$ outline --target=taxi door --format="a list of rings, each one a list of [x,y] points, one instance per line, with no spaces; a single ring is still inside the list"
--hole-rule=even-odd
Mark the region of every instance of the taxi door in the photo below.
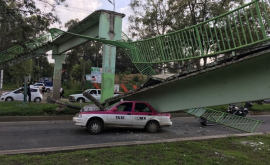
[[[146,125],[147,121],[148,121],[153,118],[154,118],[152,110],[144,103],[135,103],[134,112],[132,114],[133,118],[132,125],[135,127],[144,127]]]
[[[116,107],[117,109],[118,110],[114,111],[109,114],[108,115],[108,125],[123,126],[131,126],[132,120],[132,116],[131,112],[133,108],[133,102],[124,102]]]

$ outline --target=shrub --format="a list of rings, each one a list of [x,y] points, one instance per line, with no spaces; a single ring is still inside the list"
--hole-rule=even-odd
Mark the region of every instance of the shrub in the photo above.
[[[58,105],[50,104],[46,104],[38,103],[40,104],[34,103],[27,103],[26,107],[25,105],[24,107],[21,102],[1,102],[0,105],[0,116],[39,116],[58,115],[73,115],[77,113],[78,113],[79,110],[74,109],[65,107],[65,110],[60,112],[54,110],[58,107]]]
[[[134,75],[136,76],[133,76],[132,81],[133,81],[137,83],[140,81],[140,77],[138,75]]]

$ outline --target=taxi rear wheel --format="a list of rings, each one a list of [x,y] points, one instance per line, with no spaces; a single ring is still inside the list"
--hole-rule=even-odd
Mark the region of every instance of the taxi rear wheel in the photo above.
[[[98,134],[102,132],[103,128],[103,126],[102,122],[101,122],[98,120],[92,120],[94,121],[90,121],[87,126],[87,128],[90,134]]]
[[[158,122],[156,121],[149,121],[146,126],[146,130],[150,133],[155,133],[159,131],[160,127]]]

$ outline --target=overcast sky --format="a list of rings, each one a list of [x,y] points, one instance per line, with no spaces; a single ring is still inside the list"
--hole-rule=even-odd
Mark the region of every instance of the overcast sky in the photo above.
[[[60,28],[64,30],[67,30],[64,28],[64,24],[69,21],[69,20],[78,18],[80,21],[96,10],[104,9],[107,10],[112,10],[113,12],[114,6],[107,0],[66,0],[65,4],[60,4],[62,5],[56,7],[58,17],[60,18],[61,24],[55,24],[50,27]],[[127,31],[127,23],[128,17],[131,13],[131,10],[129,6],[128,6],[131,0],[115,0],[115,11],[126,15],[123,19],[122,27],[122,31],[126,33]],[[50,63],[54,62],[55,61],[51,59],[51,55],[48,58]],[[38,6],[43,4],[39,4],[41,3],[36,1]],[[63,7],[66,3],[69,7]],[[50,52],[47,54],[51,54],[52,53]]]
[[[63,28],[64,28],[64,24],[69,20],[78,18],[80,21],[96,10],[102,9],[109,10],[113,10],[113,5],[107,0],[66,0],[66,5],[67,3],[68,7],[64,7],[64,4],[56,7],[58,16],[59,16],[60,20],[62,23]],[[130,8],[128,5],[130,2],[130,0],[115,0],[115,11],[117,12],[126,14],[127,15],[123,19],[124,22],[128,20],[128,15],[130,15]],[[123,31],[127,29],[123,26]],[[122,25],[126,25],[126,23],[122,23],[124,24]]]

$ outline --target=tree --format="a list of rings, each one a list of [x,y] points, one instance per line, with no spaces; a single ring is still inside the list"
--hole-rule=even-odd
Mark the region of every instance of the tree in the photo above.
[[[32,60],[28,60],[24,62],[11,67],[5,72],[8,72],[10,76],[11,74],[11,79],[13,79],[13,83],[14,81],[17,87],[22,86],[22,85],[24,82],[24,76],[27,76],[31,74],[32,70]]]
[[[39,78],[44,77],[53,77],[54,66],[48,62],[48,60],[46,56],[40,56],[32,59],[33,63],[32,67],[33,69],[32,73],[32,77],[34,81],[39,81]]]
[[[170,9],[170,17],[172,22],[171,31],[175,31],[189,27],[205,21],[209,19],[213,18],[227,12],[231,10],[236,6],[243,5],[244,1],[242,0],[220,0],[216,1],[208,0],[181,0],[183,1],[177,0],[168,0],[168,4]],[[189,65],[190,63],[194,63],[196,67],[196,68],[200,68],[201,64],[200,65],[201,60],[199,59],[195,59],[193,60],[186,61],[185,60],[184,65]],[[196,42],[194,38],[190,37],[190,42],[192,42],[195,46],[195,42]],[[203,62],[203,66],[205,66],[207,61],[207,58],[203,58],[204,64]],[[210,48],[211,47],[204,47],[205,51],[208,52]],[[199,47],[193,47],[193,49],[197,49],[199,52]],[[217,41],[212,41],[212,45],[215,42],[219,42]],[[209,29],[209,31],[214,31],[214,29]],[[201,34],[201,38],[203,37],[202,35],[207,35],[205,34]]]
[[[142,0],[137,0],[130,3],[130,5],[134,13],[134,14],[129,17],[130,26],[129,29],[132,33],[132,37],[136,37],[140,39],[150,38],[156,36],[183,29],[202,22],[226,12],[233,8],[233,6],[244,4],[242,0],[221,0],[217,1],[205,0],[146,0],[145,4]],[[173,62],[164,64],[154,65],[153,66],[158,73],[164,67],[171,71],[175,71],[188,65],[193,62],[198,69],[200,66],[200,60],[196,59],[194,60],[188,60],[181,62]],[[191,36],[189,36],[188,42],[193,43],[197,41]],[[199,47],[193,47],[197,44],[193,44],[194,46],[185,49],[192,49],[199,50]],[[204,64],[206,64],[206,57],[204,60]],[[179,44],[179,49],[182,49],[180,45]],[[178,67],[175,69],[170,67]],[[210,49],[205,47],[204,49]]]
[[[2,51],[15,45],[22,45],[27,40],[36,37],[41,34],[44,30],[48,30],[50,24],[57,22],[60,22],[55,12],[55,7],[59,4],[64,2],[66,0],[56,0],[52,1],[48,0],[38,0],[43,4],[43,8],[50,8],[50,10],[42,10],[36,6],[35,0],[0,0],[0,8],[3,10],[0,10],[1,17],[0,20],[0,50]],[[44,11],[50,11],[48,12],[42,12]]]
[[[131,61],[131,60],[127,54],[127,53],[124,49],[120,48],[116,48],[116,61],[115,72],[116,74],[120,74],[121,72],[128,71],[131,73],[138,73],[138,72],[135,66]]]
[[[169,10],[167,5],[166,0],[144,0],[146,1],[139,0],[135,0],[130,3],[131,8],[134,13],[134,15],[130,15],[128,19],[129,21],[129,28],[128,28],[133,38],[135,37],[139,39],[144,39],[154,37],[165,34],[171,27],[170,28],[171,23],[170,19],[168,16]]]
[[[43,8],[50,9],[50,10],[42,10],[37,7],[34,0],[0,0],[0,52],[1,52],[15,45],[19,45],[25,48],[24,42],[33,39],[43,33],[49,28],[50,24],[57,22],[60,22],[55,12],[55,6],[59,4],[64,2],[66,0],[52,0],[54,1],[46,0],[39,0],[39,2],[44,3]],[[25,74],[31,74],[32,68],[28,68],[28,61],[21,64],[5,69],[4,79],[13,81],[15,78],[17,85],[21,83]],[[43,74],[51,73],[52,66],[48,64],[49,67],[44,67]],[[33,66],[33,73],[35,74],[39,72],[39,68]],[[50,71],[46,70],[50,67]],[[44,13],[43,11],[48,11]]]
[[[82,81],[82,77],[84,77],[83,80],[85,77],[85,75],[83,70],[85,70],[85,72],[90,73],[91,71],[91,63],[90,61],[86,61],[86,63],[81,57],[79,60],[79,63],[74,65],[70,74],[70,76],[71,76],[73,80],[81,82]],[[81,64],[84,63],[85,63],[85,66]]]

